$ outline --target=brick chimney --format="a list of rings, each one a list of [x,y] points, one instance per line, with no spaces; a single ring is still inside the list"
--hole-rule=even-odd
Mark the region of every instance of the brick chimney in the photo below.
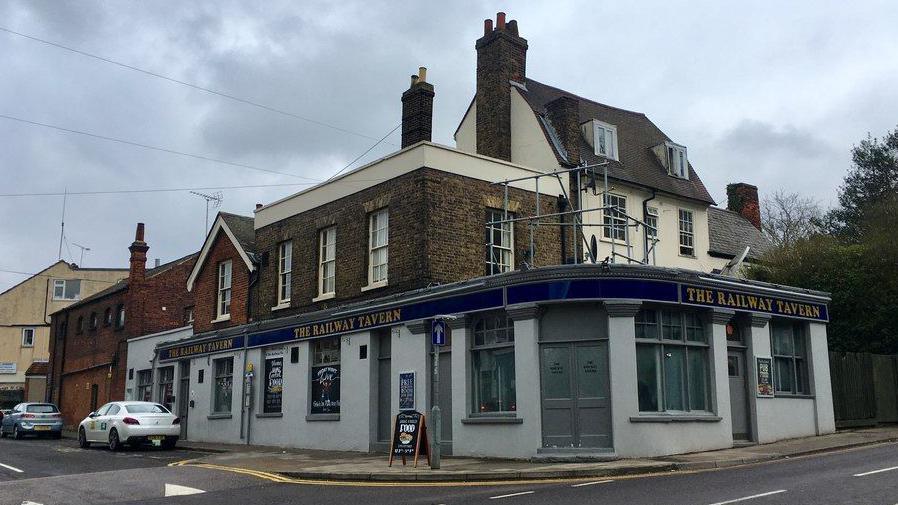
[[[578,165],[580,162],[580,150],[581,134],[579,116],[579,101],[569,96],[564,95],[546,104],[546,108],[550,122],[555,130],[562,145],[567,153],[567,159],[573,165]]]
[[[732,211],[739,213],[750,222],[759,230],[761,230],[761,221],[760,206],[757,187],[746,183],[734,183],[727,185],[727,197],[728,201],[727,208]]]
[[[510,81],[524,83],[525,78],[527,41],[518,35],[517,22],[513,20],[506,23],[506,16],[504,12],[498,12],[495,29],[491,18],[484,21],[484,35],[474,43],[477,53],[476,118],[476,133],[477,153],[507,161],[511,161],[511,125],[510,116],[511,110]]]
[[[402,94],[402,135],[401,147],[404,148],[422,141],[431,141],[432,135],[433,100],[435,94],[433,85],[426,81],[426,67],[419,67],[419,74],[411,76],[411,87]]]
[[[144,239],[144,223],[138,223],[136,229],[135,240],[128,249],[131,252],[130,261],[129,282],[133,283],[143,281],[145,276],[148,246]]]

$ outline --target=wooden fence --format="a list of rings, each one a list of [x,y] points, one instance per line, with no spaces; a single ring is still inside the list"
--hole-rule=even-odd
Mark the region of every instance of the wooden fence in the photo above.
[[[830,368],[836,425],[839,428],[898,422],[898,356],[884,355],[877,355],[866,353],[851,353],[829,352]]]

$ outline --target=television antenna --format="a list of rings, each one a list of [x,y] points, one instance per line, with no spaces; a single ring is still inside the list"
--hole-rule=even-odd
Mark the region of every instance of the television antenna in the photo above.
[[[208,229],[208,223],[210,201],[212,204],[212,208],[217,209],[220,207],[223,200],[223,195],[221,191],[218,191],[212,194],[208,194],[195,191],[190,191],[191,194],[198,196],[204,199],[206,204],[205,222],[205,226],[204,230],[207,231]]]
[[[81,253],[80,258],[78,265],[83,267],[83,259],[85,251],[89,251],[92,249],[91,248],[72,242],[72,246],[73,245],[81,249]]]

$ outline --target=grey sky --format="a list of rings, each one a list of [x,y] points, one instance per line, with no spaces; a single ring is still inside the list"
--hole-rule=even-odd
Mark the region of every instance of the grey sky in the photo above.
[[[753,2],[751,7],[721,1],[583,2],[491,2],[239,2],[37,1],[0,2],[0,25],[5,27],[299,114],[377,139],[400,123],[400,95],[418,65],[425,65],[436,88],[434,141],[454,146],[452,135],[474,92],[475,40],[482,32],[482,20],[504,9],[529,41],[528,76],[613,106],[644,112],[673,139],[688,146],[690,158],[714,198],[723,204],[725,183],[741,180],[759,185],[762,196],[781,188],[804,193],[829,206],[850,160],[850,147],[868,134],[881,135],[898,125],[898,30],[898,1],[841,1]],[[368,148],[374,141],[266,111],[0,32],[0,113],[318,179],[326,178]],[[295,183],[302,180],[126,146],[0,119],[0,193],[104,190]],[[66,222],[67,241],[88,245],[85,266],[125,266],[136,221],[146,222],[150,258],[172,259],[198,249],[203,239],[204,201],[185,192],[69,197]],[[0,270],[35,272],[57,259],[61,197],[0,198]],[[255,202],[270,202],[305,186],[224,191],[224,210],[249,215]],[[398,148],[398,132],[359,162],[367,162]],[[0,292],[25,277],[0,271]]]

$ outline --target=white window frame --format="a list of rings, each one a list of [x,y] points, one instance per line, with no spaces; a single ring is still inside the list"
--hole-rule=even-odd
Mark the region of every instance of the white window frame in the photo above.
[[[368,288],[384,286],[388,283],[389,243],[389,212],[387,208],[384,208],[371,213],[369,216],[369,235]],[[375,264],[375,254],[384,250],[384,262]],[[377,232],[383,230],[383,243],[375,243],[377,235]],[[381,226],[376,229],[375,226]]]
[[[79,287],[78,294],[71,298],[67,298],[65,295],[67,284],[70,280],[70,279],[54,279],[53,288],[52,299],[55,301],[75,301],[80,300],[80,279],[71,279],[72,280],[77,280],[79,283]],[[56,295],[57,288],[61,288],[62,294],[58,296]]]
[[[292,276],[292,239],[279,243],[278,250],[278,305],[289,305],[291,298]]]
[[[670,142],[666,142],[666,153],[668,164],[668,169],[669,175],[679,178],[689,180],[689,171],[687,147]]]
[[[22,347],[34,347],[35,334],[36,330],[32,327],[28,327],[26,328],[22,328]],[[26,341],[26,335],[30,334],[30,338]]]
[[[319,299],[330,296],[335,295],[336,253],[336,226],[331,226],[320,230],[319,235],[319,262],[318,289]],[[330,279],[330,286],[327,284]],[[330,269],[330,275],[327,274]]]
[[[629,229],[626,215],[627,211],[627,197],[623,195],[611,193],[603,193],[603,199],[602,222],[602,238],[607,241],[626,242]],[[619,209],[618,216],[604,208],[612,205]],[[615,231],[621,231],[621,237],[615,236]],[[620,201],[624,203],[620,207]],[[616,203],[611,200],[617,199]]]
[[[509,212],[506,219],[504,210],[489,208],[487,212],[486,248],[487,276],[514,270],[514,227],[512,222],[494,223],[497,221],[514,218],[514,214]],[[495,233],[499,233],[499,244],[494,241]],[[494,251],[497,255],[493,256]]]
[[[593,119],[593,129],[594,149],[595,155],[615,160],[619,160],[618,153],[618,135],[616,126]],[[600,138],[605,141],[605,152],[602,152]]]
[[[646,225],[646,239],[651,240],[660,241],[659,228],[659,212],[657,207],[646,207],[645,223]]]
[[[216,311],[217,319],[230,318],[231,293],[232,279],[233,272],[232,267],[232,260],[226,260],[218,264],[218,285]]]
[[[695,250],[695,219],[693,210],[680,208],[678,211],[678,232],[679,239],[678,250],[680,256],[692,257],[696,257]],[[690,252],[684,252],[685,247]],[[688,216],[688,219],[684,219],[684,216]]]

